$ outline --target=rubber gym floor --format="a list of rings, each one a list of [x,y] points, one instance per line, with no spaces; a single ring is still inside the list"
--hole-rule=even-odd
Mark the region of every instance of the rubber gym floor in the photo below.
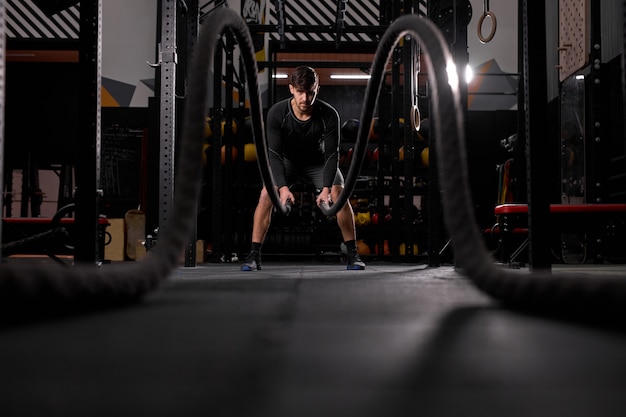
[[[266,261],[262,271],[241,272],[237,263],[211,264],[178,268],[162,286],[133,306],[51,317],[40,311],[26,319],[5,311],[0,326],[0,416],[254,416],[273,417],[432,416],[509,416],[626,416],[626,335],[622,327],[599,322],[583,322],[536,315],[506,309],[485,295],[451,265],[433,268],[418,264],[369,263],[365,271],[346,271],[340,262]],[[559,266],[554,271],[576,268],[595,274],[625,273],[626,265]],[[60,267],[44,259],[38,260],[47,267]]]

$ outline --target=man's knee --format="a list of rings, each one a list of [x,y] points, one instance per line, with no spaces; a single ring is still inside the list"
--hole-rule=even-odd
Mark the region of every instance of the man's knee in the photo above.
[[[341,193],[344,189],[345,188],[341,185],[333,185],[331,189],[331,196],[334,202],[338,200]],[[349,200],[347,200],[347,204],[349,204]]]
[[[264,188],[263,187],[259,196],[258,207],[265,209],[271,209],[271,208],[273,204],[269,195],[266,189]]]
[[[349,201],[347,201],[345,205],[339,210],[337,214],[340,216],[345,216],[345,218],[351,218],[353,215],[353,213],[351,205]]]

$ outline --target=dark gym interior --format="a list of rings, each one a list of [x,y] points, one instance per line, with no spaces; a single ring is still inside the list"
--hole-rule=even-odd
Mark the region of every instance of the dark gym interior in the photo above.
[[[622,416],[626,411],[626,26],[626,0],[499,1],[459,0],[165,0],[151,1],[0,0],[0,141],[1,225],[0,246],[0,416],[248,416],[252,417],[363,416]],[[263,244],[263,269],[247,271],[240,266],[250,253],[254,212],[262,186],[273,183],[265,147],[265,121],[271,105],[290,96],[287,74],[300,65],[314,66],[320,78],[319,98],[335,107],[341,120],[337,164],[346,179],[342,196],[353,210],[357,251],[366,266],[352,271],[334,211],[328,216],[311,185],[296,183],[291,207],[274,200],[270,229]],[[503,40],[515,67],[492,60],[477,63],[474,55]],[[135,80],[121,70],[133,54],[141,69]],[[141,36],[150,41],[148,59],[132,48]],[[111,50],[125,58],[110,66]],[[116,30],[106,18],[120,16]],[[473,63],[473,79],[464,78]]]

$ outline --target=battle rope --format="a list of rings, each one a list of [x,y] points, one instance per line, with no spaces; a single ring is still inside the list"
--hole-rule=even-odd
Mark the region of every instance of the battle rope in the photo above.
[[[433,77],[433,114],[439,145],[438,160],[443,191],[445,223],[451,236],[458,266],[476,286],[509,306],[565,312],[620,314],[626,310],[626,278],[614,276],[591,276],[582,274],[518,273],[498,267],[487,250],[476,225],[467,178],[467,166],[464,141],[463,114],[459,97],[458,80],[445,75],[453,61],[445,40],[437,27],[430,20],[407,14],[391,24],[379,43],[366,92],[355,152],[355,160],[350,167],[345,189],[333,208],[341,206],[352,192],[364,156],[368,133],[362,126],[370,126],[376,101],[381,89],[385,65],[394,47],[403,36],[408,35],[420,40],[429,58],[429,72]],[[16,267],[9,263],[0,267],[0,305],[27,306],[83,307],[108,306],[135,301],[165,280],[174,268],[192,230],[195,208],[198,200],[201,174],[201,148],[209,89],[208,72],[212,65],[216,42],[227,28],[234,34],[241,49],[250,91],[251,114],[253,133],[263,179],[268,188],[274,189],[273,177],[268,167],[256,64],[250,35],[245,23],[237,13],[226,7],[211,14],[201,30],[189,76],[189,93],[178,160],[178,171],[175,182],[175,196],[171,217],[161,233],[158,245],[141,261],[129,264],[118,264],[100,268],[82,265],[69,269],[42,268],[34,265]],[[270,193],[273,202],[284,211],[275,193]]]
[[[19,253],[24,253],[24,251],[44,249],[47,245],[61,241],[65,241],[69,235],[67,229],[64,227],[57,227],[46,231],[26,237],[25,238],[2,245],[2,250],[3,256],[8,256]]]
[[[447,229],[451,236],[456,262],[460,268],[476,286],[491,296],[512,307],[569,315],[584,314],[590,316],[601,314],[606,318],[618,317],[626,311],[626,276],[594,276],[586,274],[553,274],[548,271],[544,272],[521,273],[499,267],[487,249],[477,226],[468,182],[462,109],[459,94],[458,77],[447,77],[445,69],[450,68],[453,62],[445,40],[436,26],[430,20],[408,15],[394,21],[382,38],[374,61],[382,60],[399,40],[407,34],[420,39],[428,57],[429,73],[434,79],[432,93],[436,138],[438,142],[438,164],[443,197],[444,217]],[[367,104],[374,101],[375,96],[369,91],[365,101],[366,109],[361,117],[362,124],[368,125],[372,115]],[[375,77],[378,83],[381,77]]]
[[[618,317],[626,311],[626,276],[594,276],[586,274],[553,274],[549,272],[522,273],[498,267],[480,235],[473,207],[471,193],[468,181],[463,116],[456,70],[445,39],[436,25],[429,20],[415,15],[405,15],[395,20],[386,31],[378,44],[367,87],[357,135],[353,160],[348,172],[344,189],[333,207],[341,207],[352,193],[363,159],[368,140],[368,129],[373,119],[375,104],[380,93],[386,65],[396,44],[407,35],[419,40],[428,57],[429,73],[433,77],[432,92],[436,138],[439,142],[438,163],[443,195],[444,219],[452,240],[456,262],[462,272],[481,290],[510,307],[569,315],[584,313],[587,317],[601,314],[605,317]]]
[[[177,265],[180,256],[194,227],[195,208],[199,199],[202,172],[201,149],[204,133],[204,122],[210,88],[208,81],[209,70],[212,66],[217,42],[227,28],[234,34],[243,54],[253,110],[251,115],[254,138],[263,138],[264,131],[257,68],[252,40],[247,26],[240,16],[227,8],[223,8],[210,15],[199,34],[198,44],[189,73],[189,91],[179,150],[177,154],[177,173],[174,186],[175,192],[171,214],[166,226],[160,229],[159,244],[139,262],[109,265],[100,268],[94,265],[80,264],[72,268],[53,268],[27,264],[8,263],[0,265],[0,308],[10,310],[45,309],[76,310],[106,307],[135,302],[160,285]],[[257,154],[267,162],[266,148],[257,140]],[[272,173],[262,167],[264,181],[269,184],[273,183]],[[276,195],[271,194],[275,204],[279,206]],[[288,207],[280,206],[283,212],[288,212]]]

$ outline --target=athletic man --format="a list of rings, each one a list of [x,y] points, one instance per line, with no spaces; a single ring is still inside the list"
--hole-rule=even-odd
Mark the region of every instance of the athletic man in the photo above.
[[[267,115],[267,136],[269,160],[282,205],[295,200],[290,188],[297,179],[313,184],[317,193],[316,203],[318,206],[324,202],[330,204],[337,199],[344,186],[344,178],[338,167],[340,120],[337,110],[326,102],[317,99],[319,88],[319,79],[315,70],[307,66],[300,66],[295,69],[291,76],[289,87],[292,97],[281,101],[272,106]],[[266,189],[262,188],[254,214],[251,249],[250,253],[241,266],[242,271],[261,270],[261,248],[270,225],[273,205]],[[360,258],[356,248],[356,237],[354,215],[351,205],[348,201],[335,215],[347,250],[347,270],[363,270],[365,265]]]

